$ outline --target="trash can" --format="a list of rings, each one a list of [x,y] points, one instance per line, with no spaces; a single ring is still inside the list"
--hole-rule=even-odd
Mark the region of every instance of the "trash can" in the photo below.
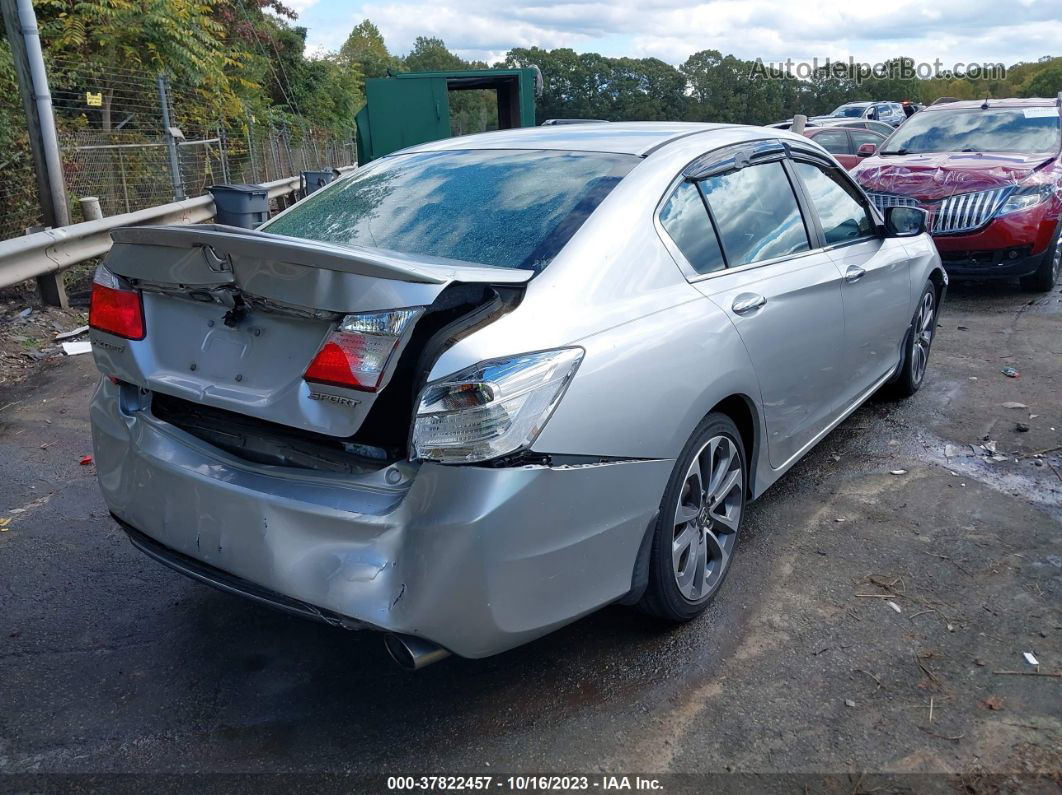
[[[304,187],[304,196],[307,196],[328,184],[335,178],[335,172],[329,168],[329,170],[309,171],[302,172],[303,183]]]
[[[216,210],[216,223],[251,229],[255,228],[268,219],[269,207],[268,189],[260,185],[248,184],[213,185],[208,189],[214,199]]]

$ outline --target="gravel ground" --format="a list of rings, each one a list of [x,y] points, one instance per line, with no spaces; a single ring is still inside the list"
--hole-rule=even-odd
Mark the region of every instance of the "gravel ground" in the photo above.
[[[953,286],[943,313],[925,387],[901,405],[873,400],[846,421],[749,510],[733,571],[718,599],[702,619],[668,630],[629,610],[612,607],[528,646],[482,661],[451,659],[412,675],[389,663],[378,637],[306,623],[198,585],[160,567],[133,550],[102,507],[91,466],[78,463],[91,449],[85,408],[96,376],[89,356],[44,362],[24,384],[0,389],[0,536],[0,772],[0,790],[99,781],[49,778],[48,774],[167,773],[312,774],[581,772],[774,774],[747,784],[749,791],[805,789],[810,774],[824,791],[889,791],[963,787],[967,791],[1055,791],[1062,762],[1062,539],[1062,293],[1032,296],[1005,285]],[[877,786],[875,776],[929,774]],[[668,780],[700,789],[704,779]],[[999,372],[1008,365],[1021,372],[1016,380]]]

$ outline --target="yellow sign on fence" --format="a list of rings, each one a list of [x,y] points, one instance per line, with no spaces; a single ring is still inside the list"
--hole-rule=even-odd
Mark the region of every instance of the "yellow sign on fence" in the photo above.
[[[90,107],[102,107],[102,93],[86,92],[86,104]]]

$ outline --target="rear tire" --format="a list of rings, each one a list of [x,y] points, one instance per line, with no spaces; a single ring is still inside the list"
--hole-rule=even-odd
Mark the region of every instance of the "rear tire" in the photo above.
[[[724,414],[712,413],[702,421],[678,458],[664,495],[651,546],[648,586],[638,608],[647,613],[670,622],[685,622],[701,614],[719,590],[730,568],[745,507],[748,469],[740,432],[734,422]]]
[[[1060,221],[1054,235],[1052,243],[1045,252],[1037,271],[1020,279],[1021,287],[1025,290],[1035,292],[1047,292],[1055,287],[1062,268],[1062,221]]]
[[[896,399],[903,399],[914,395],[920,388],[924,380],[938,316],[938,295],[935,285],[931,282],[927,282],[919,299],[913,320],[904,345],[903,359],[897,376],[885,389],[887,396]]]

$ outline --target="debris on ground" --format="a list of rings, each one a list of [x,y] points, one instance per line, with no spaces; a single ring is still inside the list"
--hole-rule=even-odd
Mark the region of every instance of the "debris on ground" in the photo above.
[[[847,707],[854,708],[856,705],[855,701],[851,699],[845,699],[844,702]]]
[[[1017,369],[1008,366],[1001,369],[1001,373],[1010,378],[1020,378],[1020,373]]]
[[[1003,702],[1001,698],[997,696],[991,696],[981,702],[984,707],[990,710],[998,711],[1003,709]]]
[[[86,325],[83,325],[71,330],[59,333],[54,337],[55,341],[60,341],[72,338],[88,331],[90,326]]]
[[[1039,663],[1035,656],[1030,652],[1024,652],[1023,655],[1025,659],[1030,665],[1037,666],[1039,665]]]
[[[907,473],[907,470],[903,469],[898,469],[894,470],[891,470],[890,474],[895,475],[902,475]]]
[[[902,613],[902,608],[895,602],[887,599],[886,604],[891,607],[894,611],[898,613]]]
[[[1015,428],[1017,432],[1028,432],[1030,429],[1030,425],[1022,422],[1017,422]]]
[[[33,372],[41,365],[65,355],[60,343],[85,333],[83,329],[87,319],[84,307],[72,307],[68,309],[42,306],[26,306],[26,294],[12,288],[0,293],[0,384],[7,384],[19,381]]]
[[[93,464],[93,459],[92,455],[85,455],[80,459],[79,463],[81,466],[85,466]]]
[[[1012,401],[1008,401],[1001,404],[1003,408],[1012,409],[1026,409],[1029,407],[1025,404],[1020,402]]]
[[[60,343],[64,353],[68,356],[90,353],[92,349],[91,342],[87,341],[77,341],[73,342],[66,342]]]

